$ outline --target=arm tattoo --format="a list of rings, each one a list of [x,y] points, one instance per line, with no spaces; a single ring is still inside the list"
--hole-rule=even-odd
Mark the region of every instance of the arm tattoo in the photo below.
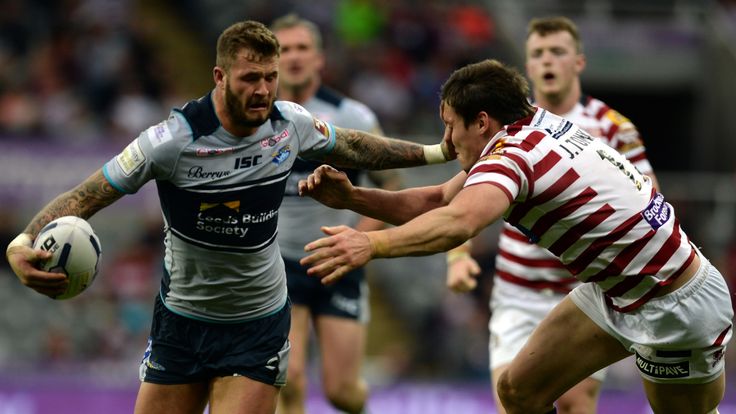
[[[426,164],[423,145],[408,141],[388,138],[352,129],[336,128],[336,144],[332,152],[326,156],[324,160],[336,166],[373,170],[419,166]]]
[[[99,169],[83,182],[71,190],[61,194],[43,208],[31,221],[24,231],[35,237],[46,224],[59,217],[71,215],[87,219],[101,209],[113,203],[124,195],[112,187]]]

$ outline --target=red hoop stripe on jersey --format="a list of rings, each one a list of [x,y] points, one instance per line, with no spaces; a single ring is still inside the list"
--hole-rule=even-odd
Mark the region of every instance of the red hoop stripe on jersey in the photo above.
[[[504,227],[502,233],[503,235],[508,237],[514,240],[527,243],[528,244],[533,244],[535,243],[531,242],[529,238],[523,234],[519,232],[511,230],[509,227]]]
[[[550,211],[539,218],[531,228],[531,233],[534,234],[541,235],[548,231],[550,227],[560,220],[560,219],[570,215],[593,199],[598,193],[588,186],[584,191],[556,209]]]
[[[600,120],[601,119],[603,118],[610,109],[607,105],[603,104],[599,109],[595,115],[595,118]]]
[[[560,256],[584,235],[603,222],[615,212],[615,209],[606,202],[604,205],[580,222],[570,228],[556,241],[549,247],[550,251],[558,256]]]
[[[528,200],[524,205],[515,206],[508,218],[508,221],[512,223],[517,223],[530,211],[537,205],[542,204],[556,197],[566,189],[581,176],[572,168],[566,171],[557,181],[557,182],[536,197]]]
[[[545,111],[540,108],[536,108],[535,114],[533,114],[525,118],[521,119],[506,127],[506,131],[508,135],[514,135],[518,133],[525,126],[529,125],[535,116],[537,111]]]
[[[561,156],[557,153],[551,150],[544,158],[533,166],[534,174],[534,179],[535,181],[543,176],[556,165],[561,160]]]
[[[490,164],[486,163],[487,164],[481,164],[471,170],[467,177],[469,177],[479,173],[484,173],[497,174],[502,175],[512,180],[519,189],[521,185],[521,179],[517,173],[509,167],[495,163]]]
[[[647,274],[655,274],[659,272],[661,268],[665,265],[680,247],[682,243],[681,237],[682,233],[679,227],[679,223],[675,219],[675,227],[670,237],[668,237],[664,244],[649,262],[642,268],[642,273]]]
[[[650,230],[642,237],[620,250],[618,255],[612,260],[608,266],[587,280],[590,282],[600,281],[608,277],[621,275],[624,269],[633,260],[652,238],[655,233],[655,230]]]
[[[525,266],[539,268],[566,268],[560,261],[553,258],[547,258],[535,259],[523,258],[505,251],[499,251],[498,255],[512,262],[520,264]],[[570,283],[577,279],[570,277],[572,278],[568,278]]]
[[[496,275],[504,281],[537,290],[549,289],[561,293],[568,293],[573,289],[569,284],[578,282],[573,278],[567,279],[564,280],[571,280],[571,283],[567,283],[562,280],[551,281],[535,280],[530,280],[519,277],[504,271],[497,270]]]
[[[638,222],[642,220],[642,215],[639,212],[628,219],[608,234],[598,239],[589,246],[572,262],[568,265],[568,269],[574,274],[580,273],[596,259],[603,251],[625,235],[635,227]]]
[[[539,131],[536,131],[529,134],[520,144],[523,149],[528,152],[534,149],[542,140],[545,136],[545,134]]]
[[[689,257],[681,267],[665,281],[660,282],[637,300],[625,306],[620,307],[612,303],[612,298],[607,295],[604,295],[607,306],[612,309],[619,312],[624,313],[632,311],[636,309],[656,296],[656,295],[661,288],[671,283],[681,275],[694,259],[695,255],[695,251],[691,249],[691,253]]]

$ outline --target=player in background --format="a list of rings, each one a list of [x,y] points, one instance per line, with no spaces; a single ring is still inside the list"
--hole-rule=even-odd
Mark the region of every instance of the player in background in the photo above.
[[[50,254],[30,247],[41,228],[55,218],[72,214],[86,219],[127,194],[134,193],[146,183],[155,179],[165,222],[165,254],[160,294],[156,296],[151,334],[140,368],[141,383],[135,406],[135,414],[201,414],[208,402],[211,414],[245,413],[274,414],[279,390],[285,383],[289,349],[290,310],[284,266],[276,239],[278,214],[287,178],[298,155],[345,167],[373,169],[406,167],[444,161],[453,155],[446,143],[427,146],[385,138],[355,130],[338,128],[314,117],[298,104],[276,100],[279,75],[279,42],[270,30],[258,21],[242,21],[227,28],[218,38],[216,63],[213,71],[214,89],[206,95],[172,111],[168,119],[144,131],[120,153],[75,188],[56,197],[36,215],[22,233],[7,246],[6,258],[23,285],[52,298],[64,291],[67,283],[65,275],[40,271],[37,264]]]
[[[459,245],[501,218],[517,227],[530,239],[554,253],[580,283],[541,322],[498,380],[499,397],[508,414],[555,413],[554,402],[567,390],[599,370],[634,353],[650,405],[655,413],[680,414],[715,413],[725,391],[725,348],[733,333],[731,295],[721,274],[690,241],[678,222],[673,208],[654,187],[651,179],[637,170],[624,156],[563,118],[527,102],[527,83],[520,73],[491,59],[457,69],[442,87],[440,116],[463,171],[442,185],[406,189],[396,192],[352,186],[346,176],[324,165],[299,186],[302,194],[310,195],[335,208],[347,208],[399,226],[372,232],[359,232],[346,226],[323,228],[328,236],[304,246],[309,255],[300,262],[310,266],[308,273],[330,283],[374,258],[434,254]]]
[[[582,43],[576,25],[566,17],[533,18],[528,25],[526,45],[526,73],[531,82],[533,103],[576,124],[592,136],[620,152],[641,172],[652,179],[654,187],[659,187],[645,153],[645,148],[636,127],[626,118],[600,100],[584,94],[581,88],[580,75],[586,64]],[[497,380],[547,313],[579,283],[552,253],[532,242],[518,230],[508,223],[504,223],[498,244],[491,302],[489,356],[493,390],[499,413],[504,413],[496,391]],[[582,381],[559,398],[556,404],[558,413],[595,414],[605,369]],[[474,288],[480,267],[470,254],[470,244],[465,244],[448,252],[447,259],[448,266],[447,285],[456,292],[464,292]]]
[[[321,163],[298,158],[287,180],[286,193],[279,212],[278,240],[286,267],[288,290],[292,305],[292,319],[289,337],[291,345],[286,385],[281,391],[278,411],[282,414],[304,414],[307,388],[307,369],[311,329],[313,325],[320,353],[322,388],[327,398],[335,408],[353,414],[362,412],[368,396],[368,385],[360,376],[366,341],[366,327],[369,317],[368,289],[363,268],[356,269],[336,284],[329,286],[322,285],[318,279],[308,276],[299,261],[304,255],[303,245],[321,236],[320,225],[348,224],[364,231],[383,229],[384,223],[374,219],[359,216],[352,211],[331,209],[312,199],[298,196],[298,182],[306,178]],[[336,126],[367,131],[378,134],[382,133],[376,116],[366,105],[344,96],[322,84],[321,75],[325,62],[321,35],[315,23],[290,14],[274,20],[271,27],[281,46],[279,99],[298,103],[318,118]],[[395,170],[366,171],[367,176],[375,186],[387,189],[399,189],[401,179]],[[353,182],[359,182],[365,170],[344,169]]]

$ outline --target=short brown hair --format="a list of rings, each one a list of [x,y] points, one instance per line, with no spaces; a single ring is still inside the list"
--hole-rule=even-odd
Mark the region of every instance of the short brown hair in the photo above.
[[[243,48],[249,49],[258,55],[263,58],[276,57],[280,56],[280,47],[277,39],[271,31],[263,24],[256,21],[248,20],[236,23],[224,30],[219,37],[217,43],[217,48],[216,65],[228,72],[237,55]]]
[[[467,65],[453,72],[441,88],[441,100],[452,108],[464,120],[465,126],[469,125],[481,111],[486,112],[489,116],[506,125],[533,114],[534,110],[528,101],[529,87],[525,78],[516,70],[496,60],[488,59],[476,63]]]
[[[569,32],[575,42],[576,52],[581,54],[583,51],[583,46],[578,29],[575,23],[567,17],[561,16],[553,16],[555,17],[533,18],[529,23],[527,29],[527,40],[532,34],[536,33],[541,36],[545,36],[551,33],[555,33],[563,31]]]
[[[323,43],[320,31],[317,25],[311,21],[305,19],[294,13],[290,13],[274,20],[270,27],[271,31],[275,32],[279,30],[288,29],[296,27],[303,27],[307,29],[311,35],[316,49],[321,51],[323,48]]]

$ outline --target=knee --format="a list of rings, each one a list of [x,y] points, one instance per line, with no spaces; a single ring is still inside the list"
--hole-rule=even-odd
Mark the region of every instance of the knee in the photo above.
[[[539,398],[539,394],[529,389],[524,388],[522,384],[512,379],[507,370],[500,375],[497,385],[497,393],[505,409],[508,414],[536,412],[544,412],[552,407],[552,402],[543,401]]]
[[[324,391],[327,398],[333,406],[344,411],[351,412],[358,412],[364,405],[367,398],[368,388],[366,383],[360,379],[351,379],[349,380],[325,381]]]

